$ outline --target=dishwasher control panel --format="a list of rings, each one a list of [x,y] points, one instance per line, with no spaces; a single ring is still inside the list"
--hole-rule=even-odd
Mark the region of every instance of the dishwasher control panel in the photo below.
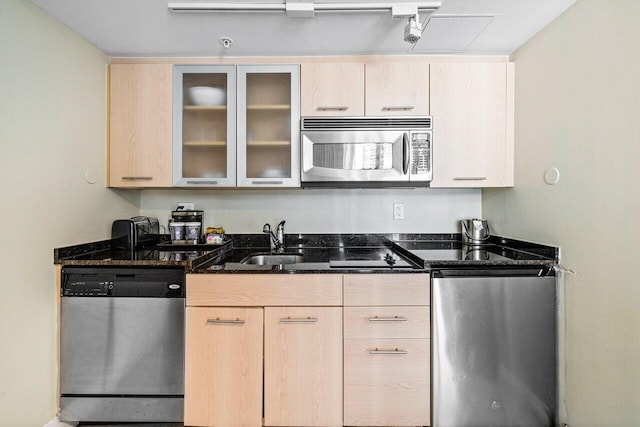
[[[67,282],[65,287],[63,287],[62,296],[112,296],[115,283],[114,281],[105,281],[99,282],[89,281],[76,280]]]
[[[185,298],[185,274],[184,269],[169,268],[114,268],[66,267],[62,269],[61,286],[61,297],[133,297],[156,298]]]

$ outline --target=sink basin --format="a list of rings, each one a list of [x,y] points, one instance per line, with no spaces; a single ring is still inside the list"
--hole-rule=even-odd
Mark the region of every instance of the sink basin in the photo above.
[[[248,256],[241,261],[242,264],[261,265],[275,265],[292,264],[299,263],[303,262],[303,256],[300,254],[272,254],[253,254]]]

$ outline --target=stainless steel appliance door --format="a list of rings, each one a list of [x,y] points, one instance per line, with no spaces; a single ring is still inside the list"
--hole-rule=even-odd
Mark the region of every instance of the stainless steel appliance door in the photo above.
[[[432,312],[433,317],[433,427],[444,427],[554,426],[556,413],[556,306],[555,277],[454,277],[456,278],[433,278]]]
[[[409,181],[409,132],[398,130],[382,131],[370,130],[346,131],[305,131],[301,133],[302,147],[302,182],[338,182],[363,181],[368,182]]]
[[[61,303],[60,372],[60,393],[66,395],[184,395],[184,322],[185,300],[181,298],[156,298],[62,297]]]

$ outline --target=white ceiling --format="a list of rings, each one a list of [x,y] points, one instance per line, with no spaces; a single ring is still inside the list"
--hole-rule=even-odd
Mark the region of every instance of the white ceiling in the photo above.
[[[392,54],[510,54],[532,37],[577,0],[442,0],[442,7],[428,20],[423,18],[424,36],[413,46],[403,41],[405,20],[392,19],[390,13],[370,12],[319,13],[313,18],[292,18],[281,12],[262,13],[236,12],[172,12],[167,7],[168,3],[183,0],[30,0],[79,34],[110,57],[192,56],[242,56],[307,55]],[[261,2],[284,3],[284,0],[215,0],[219,2],[238,3]],[[228,49],[224,49],[218,40],[224,36],[232,38],[235,43]],[[339,0],[315,0],[319,3],[340,2]],[[373,2],[377,0],[349,0],[349,2]]]

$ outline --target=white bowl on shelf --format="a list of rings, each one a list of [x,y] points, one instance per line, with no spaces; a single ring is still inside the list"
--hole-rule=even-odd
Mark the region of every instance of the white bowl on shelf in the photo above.
[[[226,92],[224,89],[207,86],[195,86],[189,88],[186,90],[187,100],[191,105],[206,106],[213,106],[224,105],[226,102]]]

